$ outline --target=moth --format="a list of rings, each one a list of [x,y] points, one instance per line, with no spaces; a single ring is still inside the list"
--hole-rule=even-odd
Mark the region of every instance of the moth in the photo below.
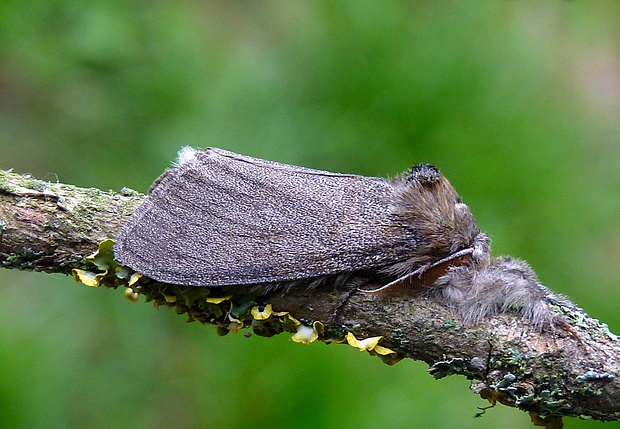
[[[157,281],[193,287],[317,287],[328,284],[362,293],[383,295],[403,292],[410,288],[424,288],[427,293],[448,303],[466,324],[477,323],[497,313],[511,311],[519,313],[537,327],[549,327],[557,318],[549,304],[566,302],[565,298],[554,294],[541,284],[527,263],[508,257],[491,258],[489,237],[479,229],[470,210],[447,180],[433,165],[421,164],[393,179],[333,173],[258,159],[215,148],[202,151],[184,147],[174,167],[154,182],[145,201],[121,228],[116,238],[115,256],[120,263]]]

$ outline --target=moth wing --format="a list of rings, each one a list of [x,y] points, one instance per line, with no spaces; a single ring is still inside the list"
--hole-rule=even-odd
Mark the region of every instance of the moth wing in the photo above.
[[[115,253],[119,262],[158,281],[191,286],[214,286],[287,281],[376,267],[406,259],[412,248],[413,241],[390,217],[394,183],[385,179],[332,173],[257,159],[218,149],[206,149],[164,174],[155,184],[145,201],[123,226],[118,234]]]

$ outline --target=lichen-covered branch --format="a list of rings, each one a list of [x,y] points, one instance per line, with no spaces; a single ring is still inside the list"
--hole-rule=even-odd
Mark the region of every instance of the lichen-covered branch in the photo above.
[[[130,190],[121,193],[107,192],[96,189],[87,189],[74,186],[37,180],[27,175],[20,175],[0,170],[0,260],[2,267],[70,274],[72,269],[82,267],[84,257],[96,251],[99,242],[113,235],[123,221],[127,219],[135,209],[143,201],[144,196]]]
[[[567,325],[550,332],[540,332],[515,314],[506,313],[474,326],[464,326],[456,315],[444,304],[423,294],[384,298],[354,292],[343,304],[341,292],[327,288],[266,293],[261,289],[221,288],[214,290],[158,284],[147,279],[126,281],[130,273],[122,274],[113,261],[104,263],[87,259],[104,240],[113,238],[119,227],[143,201],[144,196],[131,191],[116,193],[40,181],[27,176],[0,171],[0,263],[2,267],[70,274],[87,270],[100,270],[103,286],[128,285],[154,303],[175,308],[178,313],[188,314],[190,319],[218,325],[223,333],[250,326],[256,334],[268,336],[285,331],[296,332],[297,340],[309,342],[316,337],[325,342],[346,342],[367,349],[389,363],[408,358],[426,361],[431,367],[430,371],[436,378],[459,373],[473,380],[472,389],[490,401],[518,407],[539,416],[578,416],[607,421],[620,419],[620,340],[604,326],[574,306],[558,307],[557,311],[563,313]],[[377,337],[382,339],[369,343],[354,341]],[[557,421],[547,420],[548,427],[557,427]]]

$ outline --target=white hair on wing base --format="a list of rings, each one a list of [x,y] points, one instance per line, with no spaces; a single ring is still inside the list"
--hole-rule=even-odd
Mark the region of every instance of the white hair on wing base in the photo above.
[[[179,150],[176,161],[173,163],[175,167],[177,167],[187,163],[193,160],[199,151],[196,149],[189,146],[185,146]]]

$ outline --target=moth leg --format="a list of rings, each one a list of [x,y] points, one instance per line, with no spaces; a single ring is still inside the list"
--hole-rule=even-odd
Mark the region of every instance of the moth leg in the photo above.
[[[332,312],[331,318],[330,322],[335,322],[338,318],[342,309],[348,302],[351,297],[357,292],[361,290],[360,287],[367,284],[372,280],[366,277],[353,277],[347,279],[343,286],[344,291],[340,293],[340,294]]]
[[[362,292],[381,295],[394,294],[411,291],[432,287],[436,280],[445,275],[451,267],[461,266],[469,263],[474,249],[472,248],[466,248],[437,261],[430,265],[404,275],[389,283],[376,289],[370,290],[362,290]]]

